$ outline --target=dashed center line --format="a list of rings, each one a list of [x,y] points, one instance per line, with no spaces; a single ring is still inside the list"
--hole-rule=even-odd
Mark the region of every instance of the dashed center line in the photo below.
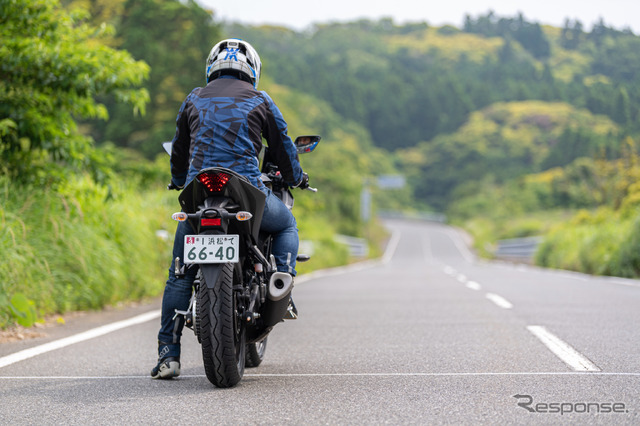
[[[533,334],[559,358],[568,365],[575,371],[582,371],[597,372],[601,371],[599,368],[584,356],[568,344],[550,332],[545,328],[541,326],[528,326],[527,329]]]
[[[576,372],[584,372],[599,373],[602,371],[597,366],[571,346],[541,326],[532,325],[526,328],[537,338],[556,356]],[[482,288],[480,284],[467,278],[464,274],[460,273],[450,266],[446,265],[443,269],[443,272],[448,275],[454,277],[468,288],[473,290],[478,291]],[[513,304],[503,297],[494,293],[486,293],[485,297],[499,307],[503,309],[513,309]]]
[[[466,287],[473,290],[478,291],[482,288],[480,284],[474,281],[469,281],[466,283]]]
[[[492,293],[487,293],[485,297],[494,303],[499,307],[505,309],[509,309],[513,308],[513,306],[509,301],[502,297],[496,294]]]

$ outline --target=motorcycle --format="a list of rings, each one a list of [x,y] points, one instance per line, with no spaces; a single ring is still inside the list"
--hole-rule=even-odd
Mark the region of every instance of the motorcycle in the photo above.
[[[227,168],[213,167],[202,170],[181,192],[178,198],[183,211],[171,215],[175,221],[189,221],[196,234],[184,236],[184,259],[175,258],[175,274],[182,277],[189,268],[198,268],[188,311],[176,311],[176,315],[183,315],[187,326],[193,330],[201,346],[206,376],[211,383],[220,388],[234,387],[242,378],[246,367],[258,367],[264,358],[268,336],[276,324],[288,319],[297,319],[297,311],[291,297],[293,282],[291,275],[276,271],[275,258],[271,255],[272,236],[259,230],[267,196],[242,176]],[[262,182],[291,209],[295,200],[266,146],[262,164]],[[320,136],[300,136],[294,141],[298,154],[313,152],[320,140]],[[296,261],[303,262],[310,259],[308,255],[299,254]],[[166,151],[171,152],[171,142],[163,144]],[[310,187],[305,189],[318,191]]]

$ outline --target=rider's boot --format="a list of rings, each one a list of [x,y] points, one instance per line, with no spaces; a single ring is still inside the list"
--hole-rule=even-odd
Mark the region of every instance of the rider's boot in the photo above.
[[[178,357],[168,357],[158,361],[158,363],[151,371],[151,375],[152,379],[171,379],[180,375],[180,361]]]
[[[151,370],[151,377],[154,379],[170,379],[180,375],[180,360],[179,356],[168,356],[168,348],[167,344],[163,342],[159,342],[159,356],[157,365]]]

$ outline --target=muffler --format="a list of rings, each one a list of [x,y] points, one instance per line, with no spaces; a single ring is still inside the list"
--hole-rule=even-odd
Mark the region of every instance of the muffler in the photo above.
[[[293,286],[293,278],[290,274],[281,272],[275,272],[271,277],[268,288],[267,298],[262,315],[262,320],[265,326],[271,327],[282,321],[287,312],[289,304],[291,291]]]
[[[293,286],[293,278],[290,274],[282,272],[274,272],[270,279],[270,282],[268,288],[268,298],[273,301],[278,301],[282,299],[289,294]]]

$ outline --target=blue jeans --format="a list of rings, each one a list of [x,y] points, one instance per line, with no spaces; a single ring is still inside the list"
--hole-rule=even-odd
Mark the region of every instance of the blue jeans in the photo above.
[[[180,357],[180,340],[184,325],[184,316],[175,314],[176,310],[184,311],[188,309],[197,268],[190,268],[182,278],[175,277],[175,258],[184,259],[184,236],[196,233],[187,221],[179,223],[175,234],[172,261],[162,300],[161,327],[158,336],[158,348],[159,358]],[[267,195],[266,203],[261,224],[261,229],[273,235],[272,253],[275,258],[278,271],[288,272],[295,276],[295,267],[299,241],[296,221],[293,215],[283,202],[268,189],[262,189]]]

